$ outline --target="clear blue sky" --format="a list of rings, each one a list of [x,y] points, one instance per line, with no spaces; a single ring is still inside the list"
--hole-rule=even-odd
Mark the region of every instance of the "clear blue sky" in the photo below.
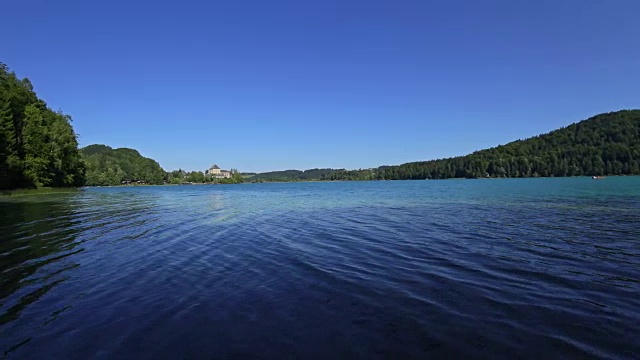
[[[0,59],[23,77],[28,77],[49,106],[72,115],[81,146],[97,143],[138,149],[143,155],[157,159],[165,169],[203,170],[215,162],[224,168],[259,171],[324,167],[361,168],[459,155],[549,131],[602,112],[640,107],[640,0],[434,1],[273,1],[7,0],[0,7]]]

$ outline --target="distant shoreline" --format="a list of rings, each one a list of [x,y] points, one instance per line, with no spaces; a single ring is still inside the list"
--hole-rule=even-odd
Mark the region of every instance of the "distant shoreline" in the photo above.
[[[138,187],[151,187],[203,185],[211,186],[226,185],[238,185],[276,183],[280,184],[287,183],[330,183],[353,182],[382,182],[391,181],[395,182],[400,181],[439,181],[462,180],[487,180],[510,179],[517,179],[521,180],[528,179],[551,179],[574,178],[581,178],[592,179],[592,176],[582,175],[581,176],[545,177],[499,177],[477,178],[466,178],[462,177],[458,178],[436,179],[425,179],[377,180],[306,180],[284,181],[262,181],[238,183],[234,184],[201,183],[183,184],[155,184],[133,185],[116,185],[94,186],[87,186],[75,188],[50,188],[28,189],[22,189],[0,190],[0,197],[24,196],[80,192],[84,189],[97,188],[115,188]],[[604,179],[608,178],[627,177],[635,177],[640,175],[605,175]]]
[[[577,176],[553,176],[521,177],[489,177],[473,178],[459,177],[440,179],[383,179],[361,180],[301,180],[279,181],[256,181],[254,182],[248,181],[244,184],[267,183],[292,183],[315,182],[375,182],[398,181],[436,181],[459,180],[487,180],[510,179],[548,179],[571,178],[586,178],[591,179],[592,175],[581,175]],[[604,179],[611,177],[629,177],[640,176],[640,175],[603,175]]]

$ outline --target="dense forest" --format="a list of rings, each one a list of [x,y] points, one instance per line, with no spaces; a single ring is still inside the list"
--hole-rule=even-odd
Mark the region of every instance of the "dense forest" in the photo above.
[[[255,182],[274,181],[284,182],[289,181],[308,181],[331,180],[373,180],[373,170],[356,170],[334,169],[325,168],[327,169],[311,169],[303,171],[297,170],[289,170],[268,172],[247,176],[247,180]]]
[[[125,148],[112,149],[111,147],[104,145],[91,145],[81,149],[81,153],[86,165],[86,185],[93,186],[121,185],[123,182],[128,183],[163,184],[166,176],[165,172],[155,160],[144,157],[137,151],[133,149]]]
[[[71,124],[71,117],[59,111],[52,111],[43,100],[39,99],[33,89],[31,82],[26,78],[20,79],[4,64],[0,63],[0,189],[48,187],[72,187],[84,185],[85,179],[85,169],[80,157],[76,135]]]
[[[550,177],[608,175],[640,175],[640,110],[627,110],[598,115],[567,127],[525,140],[520,140],[498,147],[480,151],[464,156],[432,161],[410,163],[381,169],[377,174],[378,179],[432,179],[492,177]]]
[[[458,157],[428,161],[408,163],[396,166],[383,166],[376,169],[356,170],[315,169],[304,171],[290,170],[257,174],[247,179],[251,181],[293,181],[316,180],[371,180],[472,178],[493,177],[548,177],[608,175],[640,175],[640,110],[625,110],[602,114],[557,130],[528,139],[515,141],[508,144]]]
[[[252,175],[245,175],[245,180],[249,182],[285,182],[308,181],[342,181],[365,180],[379,180],[378,174],[384,167],[374,169],[361,169],[357,170],[335,169],[328,168],[322,169],[311,169],[303,171],[299,170],[288,170],[259,173]]]

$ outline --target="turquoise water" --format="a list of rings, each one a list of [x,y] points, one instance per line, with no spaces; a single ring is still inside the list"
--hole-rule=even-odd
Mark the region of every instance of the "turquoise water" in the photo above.
[[[0,200],[0,354],[13,358],[272,358],[316,358],[533,357],[635,357],[639,352],[638,333],[640,297],[640,177],[613,177],[596,181],[589,178],[307,183],[91,188],[78,193],[7,198]]]

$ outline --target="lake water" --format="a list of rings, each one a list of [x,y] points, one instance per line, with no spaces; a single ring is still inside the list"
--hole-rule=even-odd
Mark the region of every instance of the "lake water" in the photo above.
[[[41,359],[60,358],[261,358],[270,359],[391,358],[634,358],[640,354],[640,177],[621,177],[595,181],[587,178],[310,183],[94,188],[68,194],[0,198],[0,357]]]

